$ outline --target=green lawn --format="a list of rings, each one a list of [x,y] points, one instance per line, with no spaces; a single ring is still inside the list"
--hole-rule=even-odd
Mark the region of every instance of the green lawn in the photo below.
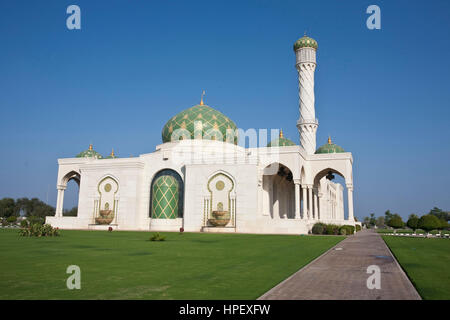
[[[53,238],[30,238],[20,237],[17,230],[0,229],[0,299],[255,299],[344,238],[339,236],[298,236],[276,235],[220,234],[186,233],[162,233],[168,238],[162,242],[154,242],[148,241],[151,232],[62,231],[62,236]],[[81,269],[81,290],[68,290],[66,286],[67,275],[66,268],[70,265],[78,265]]]
[[[446,239],[416,238],[388,236],[382,236],[385,241],[406,273],[413,283],[423,299],[441,299],[450,300],[450,240]]]

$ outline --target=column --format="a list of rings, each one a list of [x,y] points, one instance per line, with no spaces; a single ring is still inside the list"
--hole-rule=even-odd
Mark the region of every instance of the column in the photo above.
[[[300,183],[295,181],[294,184],[295,182],[295,219],[300,219]]]
[[[349,210],[348,220],[353,222],[354,220],[353,203],[353,186],[351,185],[347,185],[348,197],[348,212]]]
[[[231,208],[230,209],[231,214],[230,216],[231,224],[234,228],[235,226],[235,222],[236,218],[235,211],[235,195],[230,195]]]
[[[57,193],[56,210],[55,208],[55,217],[58,217],[59,215],[60,201],[61,195],[60,197],[61,191],[62,190],[57,189],[58,192]]]
[[[314,194],[314,217],[317,221],[318,219],[318,214],[319,210],[318,205],[318,195],[316,191]]]
[[[62,217],[63,215],[63,207],[64,195],[64,191],[66,188],[66,187],[62,185],[58,185],[57,187],[58,193],[57,201],[57,205],[55,213],[55,217]]]
[[[322,198],[324,194],[321,192],[319,192],[318,195],[318,220],[322,219],[322,212],[326,210],[322,210],[323,200]]]
[[[308,215],[309,219],[313,219],[312,204],[312,186],[308,186]]]
[[[302,196],[303,201],[302,212],[302,219],[306,219],[307,215],[307,193],[306,186],[304,185],[301,187],[303,195]]]

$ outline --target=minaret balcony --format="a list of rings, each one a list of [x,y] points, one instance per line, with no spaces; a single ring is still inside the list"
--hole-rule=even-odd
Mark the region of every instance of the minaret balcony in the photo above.
[[[297,125],[302,125],[313,124],[318,125],[319,123],[317,118],[310,119],[300,118],[299,120],[298,118]]]

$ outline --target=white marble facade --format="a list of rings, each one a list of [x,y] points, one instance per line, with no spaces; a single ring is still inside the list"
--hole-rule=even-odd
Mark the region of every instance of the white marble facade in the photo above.
[[[216,139],[185,139],[166,142],[157,146],[154,152],[130,158],[112,158],[100,159],[92,148],[81,157],[58,159],[58,166],[56,215],[45,220],[53,226],[66,229],[103,229],[177,231],[182,227],[188,232],[220,232],[302,234],[308,233],[316,222],[355,225],[353,209],[353,194],[352,153],[341,150],[335,153],[331,141],[325,146],[326,152],[317,152],[315,148],[315,136],[318,125],[314,111],[314,78],[316,46],[297,45],[298,42],[307,43],[305,39],[312,39],[305,36],[297,41],[294,48],[297,58],[297,69],[299,73],[300,116],[297,122],[301,145],[284,145],[267,147],[249,148]],[[153,185],[163,171],[168,178],[164,186],[177,181],[177,187],[169,190],[176,190],[176,215],[155,217],[151,212],[157,212],[159,203],[151,203],[164,199],[155,193]],[[79,186],[78,217],[64,217],[62,213],[64,194],[68,181],[74,179]],[[219,211],[227,212],[228,218],[226,226],[211,226],[212,213]],[[340,175],[345,180],[345,187],[331,181],[332,175]],[[105,223],[99,223],[102,213],[108,213],[109,220]],[[307,66],[303,68],[302,56],[307,60]],[[347,193],[344,199],[344,189]]]

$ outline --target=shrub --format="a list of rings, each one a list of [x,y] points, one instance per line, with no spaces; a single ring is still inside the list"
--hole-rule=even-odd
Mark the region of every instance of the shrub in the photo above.
[[[340,227],[343,228],[346,230],[346,234],[350,235],[354,234],[355,228],[354,226],[350,225],[344,225]]]
[[[29,225],[28,221],[24,219],[24,221],[23,219],[20,223],[20,227],[25,228],[27,228]]]
[[[423,234],[426,232],[424,230],[420,229],[416,229],[415,232],[417,234]]]
[[[329,235],[338,235],[339,233],[339,229],[340,227],[338,225],[328,224],[326,226],[326,234]]]
[[[399,229],[395,231],[397,232],[396,233],[411,234],[413,233],[413,230],[409,229]]]
[[[339,230],[339,234],[342,235],[346,235],[347,233],[346,228],[341,227]]]
[[[441,226],[441,222],[440,221],[436,216],[429,214],[423,216],[419,219],[418,226],[418,227],[427,231],[431,231],[432,230],[437,229]]]
[[[356,226],[355,224],[356,232],[361,231],[361,226],[357,224]]]
[[[51,236],[60,236],[58,228],[53,228],[51,225],[47,224],[42,225],[38,224],[30,224],[28,227],[20,229],[19,234],[22,236],[30,236],[28,237],[34,236],[38,237]]]
[[[17,221],[17,217],[15,216],[10,216],[7,218],[7,222],[10,224],[15,224]]]
[[[150,241],[165,241],[165,236],[163,236],[158,232],[154,234],[150,237]]]
[[[323,223],[315,223],[311,231],[313,235],[314,234],[323,234],[326,229],[326,225]]]
[[[439,230],[432,230],[428,233],[435,235],[440,233]]]
[[[377,233],[382,233],[380,234],[389,233],[393,233],[394,230],[390,229],[377,229]]]
[[[35,224],[43,225],[45,222],[44,218],[36,216],[31,216],[26,219],[28,220],[30,225]]]

